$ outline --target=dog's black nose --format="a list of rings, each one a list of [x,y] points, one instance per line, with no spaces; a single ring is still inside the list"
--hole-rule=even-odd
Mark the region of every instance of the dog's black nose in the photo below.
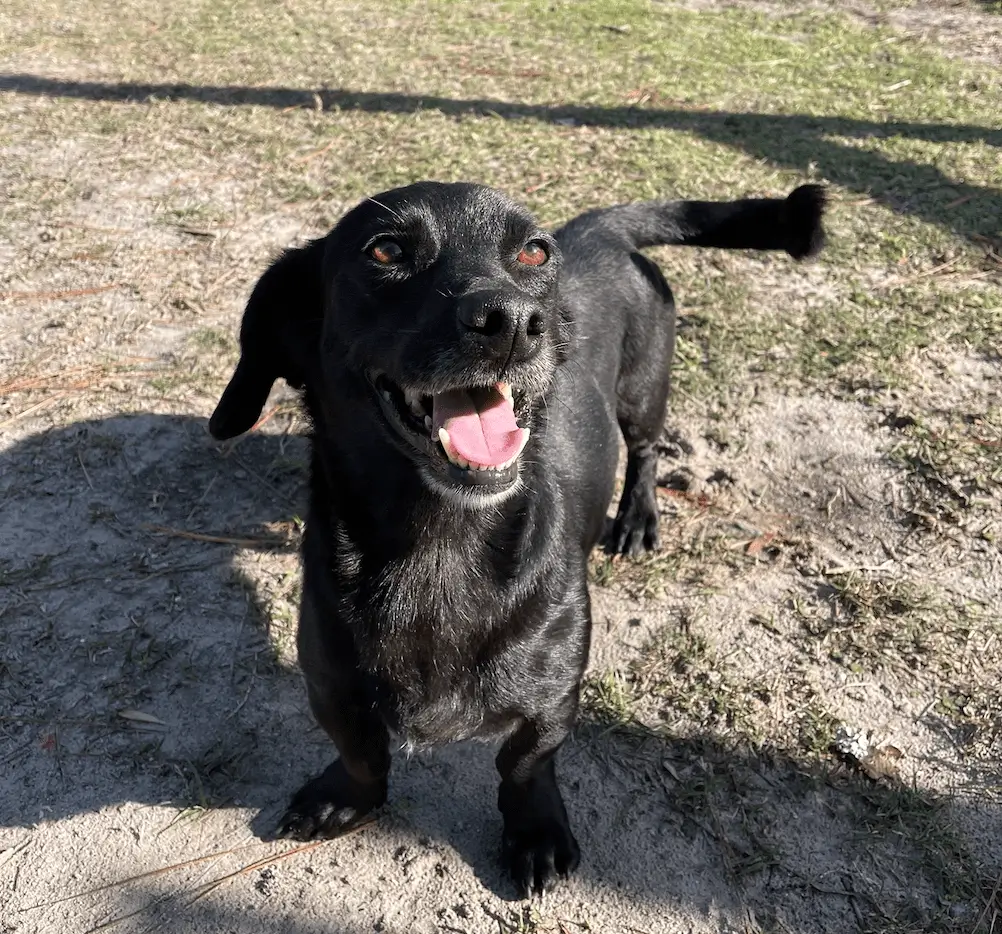
[[[545,327],[544,317],[537,306],[529,301],[495,292],[476,292],[461,296],[458,306],[458,316],[461,328],[465,335],[477,343],[491,358],[512,362],[522,362],[532,357],[540,348]]]

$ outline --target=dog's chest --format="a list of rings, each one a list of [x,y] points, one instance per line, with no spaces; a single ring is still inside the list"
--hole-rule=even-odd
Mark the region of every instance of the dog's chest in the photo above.
[[[380,706],[388,722],[410,745],[419,746],[505,732],[511,722],[507,651],[489,649],[492,634],[504,623],[504,602],[467,550],[444,546],[425,550],[418,558],[389,565],[376,574],[354,609],[363,624],[357,632],[360,661],[377,686]]]

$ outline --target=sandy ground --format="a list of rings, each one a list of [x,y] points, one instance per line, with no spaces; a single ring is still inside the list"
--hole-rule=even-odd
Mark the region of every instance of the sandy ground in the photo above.
[[[981,663],[997,651],[1002,585],[998,488],[977,505],[977,525],[916,524],[916,494],[897,452],[913,412],[938,424],[1002,407],[1002,367],[997,360],[939,347],[908,363],[907,390],[876,389],[853,400],[755,382],[724,420],[681,402],[667,425],[661,473],[663,565],[595,561],[595,638],[586,717],[558,760],[568,806],[585,857],[576,877],[540,902],[521,902],[499,870],[492,749],[468,744],[395,761],[390,803],[375,823],[344,839],[301,848],[264,841],[292,791],[331,759],[330,744],[312,722],[292,652],[306,443],[294,396],[279,388],[262,427],[236,444],[213,443],[205,427],[230,362],[242,299],[271,254],[314,230],[283,211],[246,208],[222,234],[157,223],[151,205],[175,183],[135,165],[118,173],[114,139],[69,138],[36,156],[39,179],[92,173],[104,183],[78,187],[59,211],[16,218],[0,246],[0,874],[1,934],[307,932],[785,932],[999,930],[996,878],[1002,879],[1001,721],[979,712],[977,734],[943,711],[946,685],[999,704]],[[917,586],[935,595],[863,630],[839,629],[847,577],[870,587]],[[876,778],[827,746],[837,725],[868,736],[894,760]],[[239,185],[213,179],[207,163],[205,187],[231,185],[218,199],[241,200]],[[730,267],[752,274],[770,261],[754,258]],[[49,105],[12,98],[11,110]],[[658,668],[650,647],[666,638]],[[829,650],[849,631],[842,657]]]
[[[840,892],[867,855],[890,894],[908,901],[907,842],[861,840],[847,784],[812,778],[791,758],[745,759],[708,736],[671,742],[584,726],[560,758],[568,805],[586,855],[578,877],[539,905],[520,905],[496,864],[499,829],[491,755],[483,746],[457,747],[395,763],[392,804],[371,829],[243,873],[194,900],[203,886],[289,847],[255,842],[274,822],[290,791],[329,760],[328,743],[313,724],[288,649],[288,628],[273,627],[298,573],[289,520],[301,498],[302,437],[286,434],[292,416],[282,414],[227,456],[206,434],[204,413],[183,415],[153,412],[85,419],[45,430],[22,420],[5,437],[2,558],[21,576],[5,588],[3,608],[4,728],[1,812],[4,932],[82,931],[150,905],[116,930],[237,931],[754,930],[759,923],[797,931],[855,930],[859,906],[852,896],[821,896],[759,873],[742,883],[728,827],[739,810],[780,849],[775,878],[794,871]],[[713,451],[695,426],[682,426],[693,452],[670,466],[702,483],[724,470],[745,518],[782,515],[813,537],[830,560],[868,565],[886,562],[878,539],[896,533],[881,507],[895,478],[882,453],[887,434],[850,405],[774,394],[733,432],[743,438],[741,456]],[[978,784],[906,675],[852,677],[819,662],[813,675],[836,715],[907,751],[907,773],[928,790],[957,791],[949,805],[986,861],[999,863],[1002,813],[962,789]],[[764,674],[799,662],[747,619],[789,590],[796,569],[765,566],[723,591],[672,585],[656,599],[637,599],[614,588],[595,588],[596,670],[625,664],[649,634],[685,614],[698,613],[716,642],[743,653],[740,668]],[[191,528],[194,514],[206,530],[240,530],[263,541],[242,548],[156,534],[149,527]],[[701,806],[687,815],[683,790],[720,775],[741,776],[717,804],[732,814]],[[233,848],[238,851],[60,903],[59,897]],[[854,492],[836,519],[820,521],[814,503],[845,484]],[[975,365],[966,376],[969,392],[1001,392],[998,371]],[[975,582],[969,568],[938,567],[954,586],[998,589],[998,563],[990,580]]]

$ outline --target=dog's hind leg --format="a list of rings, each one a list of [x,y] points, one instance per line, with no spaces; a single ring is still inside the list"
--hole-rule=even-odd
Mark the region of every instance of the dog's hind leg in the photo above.
[[[628,456],[624,486],[614,524],[610,545],[611,551],[633,557],[641,555],[645,550],[656,550],[660,546],[655,488],[655,478],[658,456],[655,444],[657,434],[652,438],[633,425],[624,425],[623,430],[628,446]]]
[[[660,271],[654,263],[639,254],[631,254],[631,260],[647,281],[649,287],[645,307],[632,309],[632,321],[624,346],[623,361],[617,385],[617,418],[627,446],[628,454],[625,479],[609,546],[615,552],[637,557],[645,550],[655,550],[659,547],[658,514],[655,489],[658,455],[656,446],[664,424],[671,381],[670,370],[675,338],[674,305],[672,294]]]

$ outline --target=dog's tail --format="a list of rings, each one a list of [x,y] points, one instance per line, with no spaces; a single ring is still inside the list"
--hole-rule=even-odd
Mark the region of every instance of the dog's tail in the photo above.
[[[603,222],[620,233],[637,248],[665,245],[676,245],[759,250],[783,250],[798,260],[816,255],[824,247],[825,237],[822,219],[827,200],[825,189],[818,185],[804,185],[795,189],[784,199],[746,199],[727,202],[685,201],[656,201],[623,205],[601,211]]]

